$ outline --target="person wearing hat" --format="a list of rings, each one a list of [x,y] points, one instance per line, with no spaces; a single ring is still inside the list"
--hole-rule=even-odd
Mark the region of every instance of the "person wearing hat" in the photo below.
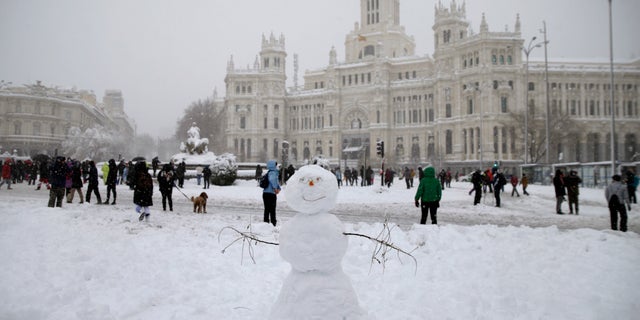
[[[627,207],[630,211],[631,208],[628,196],[628,192],[626,186],[621,183],[621,176],[616,174],[612,178],[612,182],[605,190],[605,197],[607,200],[610,213],[611,225],[612,230],[618,230],[618,214],[620,217],[620,221],[619,230],[625,232],[627,231]]]
[[[574,206],[575,208],[575,214],[578,215],[579,213],[579,184],[583,182],[579,176],[578,176],[576,171],[571,170],[568,176],[564,180],[567,191],[568,200],[569,208],[569,214],[574,214]]]

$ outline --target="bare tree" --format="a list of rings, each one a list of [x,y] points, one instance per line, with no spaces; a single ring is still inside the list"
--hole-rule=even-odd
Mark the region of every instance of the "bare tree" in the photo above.
[[[547,140],[545,119],[544,115],[536,117],[530,112],[528,119],[528,142],[529,156],[528,163],[538,163],[546,157],[546,153],[550,151],[550,158],[552,163],[555,156],[556,158],[558,153],[554,151],[556,146],[566,141],[569,136],[574,132],[576,127],[573,120],[568,114],[556,113],[552,113],[549,118],[549,148],[552,150],[546,150],[546,142]],[[519,139],[524,136],[525,127],[524,122],[524,112],[509,112],[508,121],[502,123],[503,126],[508,127],[516,126]],[[523,146],[522,153],[524,158],[524,146]]]

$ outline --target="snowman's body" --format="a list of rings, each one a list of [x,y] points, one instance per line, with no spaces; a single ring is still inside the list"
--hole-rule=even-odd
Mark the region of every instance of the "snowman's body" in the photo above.
[[[285,193],[288,205],[299,213],[282,226],[279,239],[281,256],[292,265],[292,270],[285,280],[278,299],[272,309],[271,319],[364,319],[364,313],[359,306],[358,300],[349,278],[342,270],[341,262],[346,252],[348,241],[343,232],[343,224],[336,216],[327,212],[335,203],[338,188],[335,176],[330,172],[318,166],[306,166],[301,168],[289,179]]]

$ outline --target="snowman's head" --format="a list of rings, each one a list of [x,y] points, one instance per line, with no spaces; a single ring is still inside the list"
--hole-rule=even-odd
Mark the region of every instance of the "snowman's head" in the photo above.
[[[301,167],[287,182],[286,193],[286,200],[289,207],[298,212],[305,214],[314,214],[322,212],[327,212],[335,205],[337,196],[338,187],[335,175],[329,171],[317,165],[309,165]]]

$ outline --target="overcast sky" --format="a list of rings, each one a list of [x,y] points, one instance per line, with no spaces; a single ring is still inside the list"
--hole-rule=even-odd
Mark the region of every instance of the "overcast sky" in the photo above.
[[[282,34],[286,37],[288,85],[293,85],[293,54],[299,55],[299,85],[303,82],[304,70],[321,68],[328,65],[330,47],[335,45],[340,62],[344,60],[344,39],[359,19],[359,0],[58,0],[0,0],[0,79],[22,85],[41,80],[46,85],[93,90],[101,101],[107,89],[121,89],[125,100],[125,112],[137,122],[138,132],[166,138],[173,134],[176,121],[191,102],[211,96],[216,86],[220,97],[225,95],[224,79],[229,58],[233,54],[236,67],[252,66],[260,47],[262,34]],[[483,11],[491,31],[513,30],[517,12],[521,18],[523,38],[541,37],[542,20],[547,22],[549,45],[549,59],[568,59],[609,61],[608,0],[470,0],[466,2],[467,16],[474,32],[478,32]],[[619,61],[640,57],[640,20],[637,16],[640,11],[640,0],[613,0],[614,34],[614,60]],[[417,55],[433,55],[433,40],[434,0],[401,0],[401,22],[408,34],[415,36]],[[543,60],[545,50],[537,49],[531,53],[531,60]]]

